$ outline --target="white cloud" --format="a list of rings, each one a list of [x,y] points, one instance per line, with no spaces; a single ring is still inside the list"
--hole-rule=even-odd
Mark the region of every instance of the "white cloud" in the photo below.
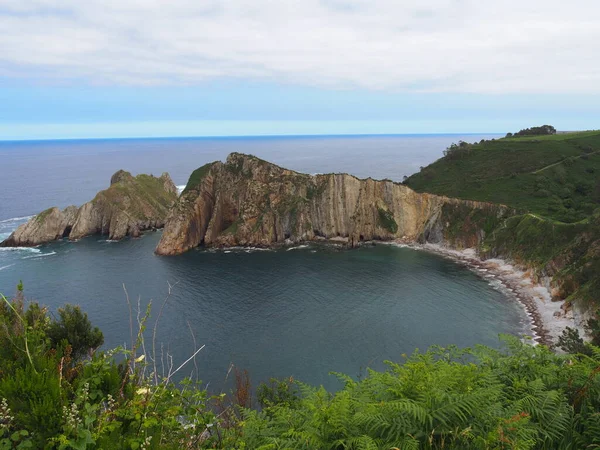
[[[71,79],[82,80],[92,84],[195,84],[218,78],[241,78],[341,88],[357,87],[401,91],[428,91],[498,93],[507,92],[600,93],[600,4],[593,0],[505,0],[501,2],[486,0],[219,0],[0,0],[0,74],[61,82]]]

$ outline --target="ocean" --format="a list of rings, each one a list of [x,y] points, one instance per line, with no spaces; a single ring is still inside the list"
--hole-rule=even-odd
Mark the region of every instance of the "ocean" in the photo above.
[[[182,373],[193,373],[217,391],[230,382],[232,365],[248,372],[254,384],[272,377],[290,377],[335,389],[339,385],[331,371],[360,377],[368,367],[382,369],[386,360],[400,360],[402,354],[434,344],[468,346],[476,344],[498,345],[498,333],[527,334],[530,326],[522,307],[468,269],[438,255],[383,244],[349,251],[336,246],[314,245],[270,251],[248,249],[212,250],[197,249],[177,257],[159,257],[153,254],[161,232],[146,233],[142,238],[111,242],[98,235],[74,243],[62,241],[31,249],[0,249],[0,292],[10,297],[21,279],[27,298],[47,305],[52,312],[65,303],[79,303],[105,334],[105,347],[130,346],[131,332],[128,302],[143,309],[152,301],[151,329],[163,303],[164,309],[157,326],[156,352],[159,372],[171,357],[176,365],[189,357],[197,346],[205,346]],[[441,156],[445,147],[459,140],[474,142],[491,135],[413,135],[405,136],[214,138],[14,142],[0,142],[0,240],[30,216],[50,206],[80,205],[108,186],[111,174],[120,169],[158,175],[167,170],[177,185],[184,186],[192,170],[210,161],[225,158],[231,151],[250,153],[283,166],[306,173],[348,172],[360,177],[387,178],[398,181]]]

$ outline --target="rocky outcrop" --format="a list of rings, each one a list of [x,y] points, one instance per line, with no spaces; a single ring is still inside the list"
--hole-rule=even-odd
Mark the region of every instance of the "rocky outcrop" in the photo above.
[[[71,206],[62,211],[55,207],[45,210],[15,230],[0,246],[35,246],[65,237],[77,239],[94,234],[107,235],[109,239],[118,240],[127,236],[138,237],[144,230],[163,227],[169,210],[177,198],[177,189],[169,175],[165,172],[159,178],[149,175],[139,175],[134,177],[128,172],[120,170],[111,177],[111,187],[98,193],[94,199],[79,208]]]
[[[199,245],[214,246],[268,246],[279,243],[329,239],[344,240],[352,247],[362,241],[404,239],[408,241],[452,239],[455,246],[460,246],[462,241],[483,239],[486,230],[479,226],[480,218],[502,218],[509,212],[507,207],[480,202],[465,201],[427,194],[420,194],[399,183],[357,178],[348,174],[306,175],[282,168],[252,156],[232,152],[225,163],[215,162],[197,169],[192,175],[185,190],[169,214],[161,240],[155,252],[162,255],[179,254]],[[455,207],[463,209],[473,220],[466,225],[474,229],[456,230],[446,220]]]
[[[61,211],[57,206],[50,208],[42,212],[21,226],[10,235],[0,246],[7,247],[30,246],[36,246],[41,244],[68,236],[75,221],[78,209],[76,206],[70,206]]]

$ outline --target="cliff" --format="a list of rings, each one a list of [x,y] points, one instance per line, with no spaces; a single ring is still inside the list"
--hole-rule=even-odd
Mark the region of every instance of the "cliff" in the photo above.
[[[55,207],[47,209],[19,227],[0,245],[4,247],[27,246],[35,246],[65,237],[77,239],[94,234],[107,235],[109,239],[117,240],[129,236],[137,237],[145,230],[164,226],[169,209],[177,199],[177,190],[167,172],[158,177],[142,174],[134,177],[128,172],[120,170],[111,177],[111,184],[109,188],[100,192],[89,202],[80,207],[70,206],[63,210]]]
[[[161,240],[155,252],[162,255],[179,254],[199,245],[212,246],[269,246],[275,244],[335,238],[355,247],[360,241],[394,239],[439,241],[452,239],[454,246],[463,247],[479,243],[485,236],[485,222],[499,220],[513,212],[504,206],[480,202],[452,199],[441,196],[417,193],[406,186],[386,180],[360,179],[347,174],[306,175],[285,169],[252,156],[232,152],[225,162],[210,163],[194,171],[184,191],[169,214]],[[443,221],[447,207],[460,207],[467,216],[474,218],[462,233],[450,233],[452,225]]]

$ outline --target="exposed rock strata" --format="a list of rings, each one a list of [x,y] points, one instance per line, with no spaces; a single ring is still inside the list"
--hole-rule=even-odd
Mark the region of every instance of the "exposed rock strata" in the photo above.
[[[277,243],[307,241],[323,238],[347,238],[348,244],[353,246],[368,240],[388,240],[402,238],[408,241],[425,240],[435,242],[452,239],[454,247],[470,246],[485,237],[485,231],[474,218],[482,216],[500,219],[510,213],[507,207],[488,203],[460,200],[427,194],[420,194],[399,183],[357,178],[348,174],[306,175],[282,168],[252,156],[232,152],[225,163],[215,162],[202,167],[193,173],[186,188],[169,214],[161,240],[155,252],[162,255],[179,254],[199,245],[214,246],[269,246]],[[444,220],[453,207],[464,209],[463,213],[474,215],[472,227],[464,233],[450,233],[452,226]]]
[[[99,192],[93,200],[80,207],[70,206],[62,211],[55,207],[47,209],[19,227],[0,246],[10,247],[19,246],[35,246],[65,237],[77,239],[94,234],[107,235],[109,239],[117,240],[129,236],[137,237],[145,230],[164,226],[169,209],[177,199],[177,190],[168,173],[164,173],[159,177],[144,175],[133,176],[128,172],[120,170],[111,177],[111,186],[107,189]]]

